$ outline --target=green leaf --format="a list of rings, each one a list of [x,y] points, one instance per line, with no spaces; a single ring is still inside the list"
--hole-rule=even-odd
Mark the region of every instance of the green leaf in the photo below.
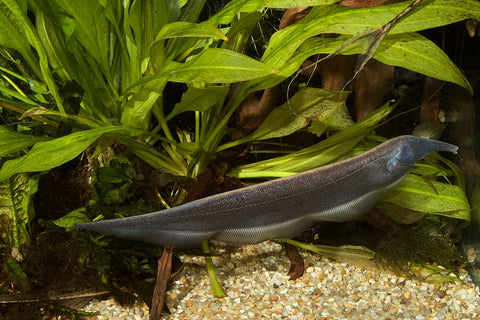
[[[13,0],[3,0],[3,2],[21,24],[25,34],[27,35],[30,45],[35,48],[38,55],[38,60],[34,62],[41,67],[40,68],[42,79],[47,85],[51,94],[54,98],[59,111],[64,112],[62,101],[59,95],[55,81],[49,67],[48,57],[37,31],[27,15],[26,8],[21,8],[17,2]],[[33,70],[37,70],[36,66],[30,66]]]
[[[6,180],[15,174],[23,172],[35,172],[49,170],[71,160],[77,156],[100,137],[105,134],[110,133],[124,133],[128,132],[126,128],[110,126],[84,131],[76,132],[63,137],[48,141],[37,142],[27,154],[18,158],[6,161],[0,169],[0,181]]]
[[[413,11],[409,14],[397,24],[393,26],[390,33],[393,34],[417,31],[434,28],[450,24],[471,18],[477,20],[480,18],[480,2],[476,0],[433,0],[429,1],[424,1],[418,5],[417,9]],[[382,10],[379,10],[373,14],[384,14],[388,19],[388,13]]]
[[[224,97],[228,94],[230,88],[227,86],[212,86],[205,88],[198,88],[192,87],[187,90],[182,96],[181,101],[175,105],[171,113],[167,117],[167,121],[179,114],[184,112],[191,111],[204,111],[218,103],[219,101],[223,101]]]
[[[468,81],[463,74],[440,48],[431,41],[421,35],[414,33],[405,33],[407,34],[389,35],[386,36],[375,53],[373,57],[383,63],[408,69],[428,76],[434,78],[458,84],[472,92],[472,89]],[[331,53],[344,42],[348,40],[348,36],[341,36],[335,39],[329,38],[315,38],[307,40],[298,50],[294,57],[289,60],[288,71],[293,66],[300,66],[304,59],[311,55],[325,53]],[[365,53],[365,48],[360,44],[357,46],[350,46],[340,53],[348,55],[353,54]],[[279,75],[283,75],[283,66]]]
[[[37,120],[39,115],[54,115],[60,118],[68,119],[70,121],[75,121],[84,126],[92,128],[98,128],[103,124],[100,122],[98,122],[89,118],[70,114],[50,110],[43,107],[36,107],[28,110],[24,112],[20,118],[21,120],[27,117],[37,117]]]
[[[137,140],[127,136],[123,135],[118,135],[116,138],[117,141],[129,147],[130,150],[132,151],[144,161],[150,165],[154,168],[161,170],[165,170],[173,175],[179,176],[183,176],[187,175],[187,165],[184,160],[180,161],[179,159],[172,160],[172,158],[145,143],[138,142]]]
[[[254,12],[248,13],[240,14],[238,19],[233,22],[230,27],[227,34],[229,41],[224,41],[221,48],[223,48],[238,52],[244,52],[247,45],[251,39],[252,34],[254,30],[258,25],[259,21],[262,19],[263,15],[261,12]]]
[[[209,276],[210,282],[210,286],[213,294],[215,298],[222,298],[226,296],[226,295],[219,282],[216,274],[215,269],[211,255],[211,254],[207,240],[203,240],[205,241],[202,241],[202,250],[205,255],[205,259]]]
[[[199,20],[199,17],[206,2],[206,0],[199,0],[197,1],[186,1],[185,5],[182,8],[182,13],[180,19],[180,20],[184,21],[195,22]]]
[[[23,94],[13,90],[7,88],[0,84],[0,92],[3,93],[3,96],[16,98],[17,99],[28,105],[28,109],[29,108],[33,106],[39,106],[39,104]]]
[[[208,21],[212,24],[216,26],[220,24],[228,24],[232,22],[236,15],[242,13],[242,12],[249,13],[257,11],[264,6],[264,0],[239,0],[235,1],[231,1],[226,4],[224,8],[210,18]]]
[[[427,180],[412,174],[408,174],[404,183],[394,190],[385,194],[381,197],[381,201],[391,203],[401,207],[416,211],[445,216],[452,218],[464,220],[470,222],[470,206],[463,190],[457,186],[430,180]]]
[[[23,292],[29,292],[31,289],[31,284],[30,280],[26,274],[23,270],[21,266],[16,260],[11,257],[7,257],[4,262],[2,270],[5,275],[7,275],[9,280],[15,285],[20,287]]]
[[[415,33],[407,34],[387,35],[384,39],[375,53],[374,58],[386,64],[403,67],[426,75],[435,78],[455,83],[460,85],[471,91],[472,89],[469,83],[462,73],[449,59],[441,49],[437,47],[434,43],[420,35]],[[271,65],[275,63],[284,65],[278,66],[279,72],[257,80],[251,80],[244,85],[245,91],[249,92],[272,87],[282,82],[295,72],[307,58],[313,55],[324,53],[329,54],[333,52],[345,42],[349,40],[349,36],[344,35],[336,38],[323,38],[317,37],[307,40],[302,44],[291,58],[285,61],[280,60],[267,59]],[[345,48],[341,53],[346,55],[362,53],[365,53],[366,48],[361,41]],[[303,34],[304,30],[297,30]],[[284,52],[278,52],[281,56]]]
[[[168,62],[163,71],[149,77],[146,77],[136,82],[132,87],[139,86],[160,78],[164,78],[174,82],[186,82],[197,81],[205,83],[230,83],[239,82],[262,77],[279,71],[246,55],[229,50],[216,48],[212,48],[203,51],[184,63],[177,63],[173,61]]]
[[[416,278],[423,281],[427,280],[430,283],[457,283],[463,281],[455,274],[455,270],[447,270],[441,265],[422,264],[417,263],[413,263],[409,266],[410,268],[410,272],[414,274]]]
[[[262,58],[263,62],[277,68],[292,56],[299,46],[309,38],[324,33],[348,34],[352,35],[366,30],[382,27],[401,12],[407,5],[404,1],[396,4],[364,8],[350,8],[339,5],[321,6],[314,7],[305,18],[290,26],[275,33],[271,38],[268,46]],[[475,0],[433,0],[423,2],[412,12],[402,19],[390,30],[389,35],[403,33],[413,32],[441,26],[457,22],[469,18],[480,19],[480,3]]]
[[[213,48],[205,50],[185,63],[171,71],[167,71],[170,81],[179,82],[183,82],[198,81],[206,83],[231,83],[244,81],[256,78],[260,78],[279,71],[267,65],[245,55],[232,51],[224,49]]]
[[[325,119],[314,120],[308,129],[309,132],[318,135],[316,136],[321,136],[326,130],[339,131],[347,128],[354,124],[354,123],[345,104],[337,110],[329,117]]]
[[[313,119],[322,120],[327,118],[342,106],[348,96],[347,92],[328,91],[328,90],[307,87],[297,93],[286,103],[278,107],[274,108],[257,130],[250,135],[246,140],[269,139],[288,135],[306,126]]]
[[[296,152],[291,153],[283,156],[237,167],[228,173],[229,176],[241,178],[274,178],[286,176],[317,167],[331,162],[341,157],[351,150],[374,128],[376,124],[392,111],[396,104],[386,104],[359,122],[337,133],[320,142]]]
[[[10,247],[16,247],[22,252],[31,244],[30,225],[34,216],[33,195],[38,191],[38,176],[34,176],[30,177],[26,174],[19,174],[0,182],[0,215],[2,218],[2,226],[0,233],[7,233],[1,237],[8,239],[6,243]]]
[[[160,31],[157,35],[155,39],[157,41],[165,39],[173,38],[188,37],[211,37],[220,39],[224,40],[228,40],[224,33],[222,32],[216,27],[207,21],[202,22],[198,24],[189,22],[181,21],[177,21],[164,25]]]
[[[162,92],[168,80],[164,77],[162,78],[156,78],[148,82],[141,86],[140,91],[129,97],[122,107],[121,119],[121,123],[126,126],[147,130],[150,124],[152,113],[151,111],[154,106],[162,95]]]
[[[374,55],[374,58],[386,64],[402,67],[428,76],[434,78],[455,83],[467,89],[472,94],[473,90],[469,82],[461,71],[438,46],[426,38],[416,33],[405,33],[396,35],[386,36]]]
[[[8,9],[5,3],[1,2],[0,5],[0,46],[13,49],[19,52],[38,77],[41,75],[40,69],[38,67],[38,62],[32,49],[29,42],[27,33],[25,32],[25,28],[21,19],[20,19]]]
[[[244,13],[252,13],[266,7],[284,9],[301,7],[323,5],[332,4],[338,2],[338,0],[239,0],[235,1],[231,1],[226,4],[224,8],[208,19],[213,25],[228,24],[233,21],[237,14]]]
[[[58,219],[52,221],[56,226],[68,229],[74,228],[75,224],[79,224],[87,222],[90,222],[90,220],[86,214],[86,208],[80,208],[70,212],[64,216]]]
[[[264,0],[264,6],[270,8],[280,8],[284,9],[293,8],[303,7],[316,6],[333,4],[338,2],[338,0]]]
[[[74,18],[74,30],[73,35],[82,45],[95,60],[100,68],[104,71],[105,75],[108,75],[109,65],[108,61],[109,51],[109,23],[104,13],[104,9],[97,0],[83,0],[80,2],[74,2],[66,0],[56,0],[57,5],[61,7],[64,11]]]
[[[75,62],[72,56],[67,50],[63,30],[57,27],[57,25],[52,21],[51,17],[46,16],[44,12],[40,10],[37,10],[36,20],[39,36],[45,48],[52,69],[60,76],[63,81],[69,81],[76,75],[78,76],[79,71],[75,67]],[[72,20],[65,17],[60,21],[55,22],[65,25]],[[74,25],[72,22],[70,25]]]
[[[50,138],[44,137],[39,137],[22,134],[20,134],[9,129],[5,126],[0,126],[0,157],[6,156],[22,150],[38,142],[43,141],[50,140]]]
[[[324,255],[339,262],[354,264],[357,266],[365,268],[373,268],[377,269],[378,267],[373,259],[375,255],[375,252],[365,247],[359,246],[345,245],[336,247],[332,246],[320,245],[315,245],[303,243],[295,240],[289,239],[282,239],[282,241],[290,244],[300,248],[306,250],[313,252],[317,254]]]
[[[389,202],[380,201],[375,205],[379,210],[393,220],[396,224],[411,224],[421,220],[428,214],[428,213],[411,210],[394,204]]]

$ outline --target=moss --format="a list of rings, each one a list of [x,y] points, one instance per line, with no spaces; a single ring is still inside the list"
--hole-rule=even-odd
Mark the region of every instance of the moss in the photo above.
[[[401,233],[390,234],[381,240],[376,250],[375,261],[380,265],[395,272],[411,275],[410,265],[415,264],[426,265],[426,264],[442,266],[454,272],[466,263],[465,257],[461,255],[457,248],[448,231],[440,223],[424,219],[419,222],[405,229]]]

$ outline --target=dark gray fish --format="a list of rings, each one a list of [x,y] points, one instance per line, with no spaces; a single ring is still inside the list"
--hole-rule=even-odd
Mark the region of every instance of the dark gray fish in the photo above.
[[[413,169],[415,163],[434,151],[446,151],[456,153],[459,147],[444,142],[412,136],[401,136],[390,140],[356,157],[293,175],[197,200],[169,209],[138,216],[80,224],[77,228],[91,230],[127,239],[142,241],[158,245],[167,245],[177,247],[185,247],[198,245],[204,240],[210,239],[237,245],[258,243],[265,240],[295,237],[317,221],[332,221],[337,222],[350,220],[360,216],[373,207],[382,194],[397,187],[404,179],[407,173]]]

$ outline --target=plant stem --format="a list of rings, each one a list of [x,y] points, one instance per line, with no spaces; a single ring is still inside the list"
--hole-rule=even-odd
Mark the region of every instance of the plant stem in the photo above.
[[[167,139],[174,141],[173,137],[168,126],[163,110],[163,103],[161,103],[162,98],[160,97],[155,105],[152,109],[153,113],[160,125]]]
[[[210,284],[213,296],[217,298],[221,298],[226,296],[226,295],[219,283],[218,280],[210,253],[209,245],[208,244],[208,240],[206,240],[202,242],[202,249],[205,254],[206,254],[205,258],[208,272],[210,280]]]

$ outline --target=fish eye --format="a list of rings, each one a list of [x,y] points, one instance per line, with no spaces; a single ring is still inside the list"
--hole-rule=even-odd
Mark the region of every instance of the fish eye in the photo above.
[[[387,169],[390,171],[392,171],[398,167],[399,162],[397,158],[398,157],[394,157],[388,161],[387,164]]]

